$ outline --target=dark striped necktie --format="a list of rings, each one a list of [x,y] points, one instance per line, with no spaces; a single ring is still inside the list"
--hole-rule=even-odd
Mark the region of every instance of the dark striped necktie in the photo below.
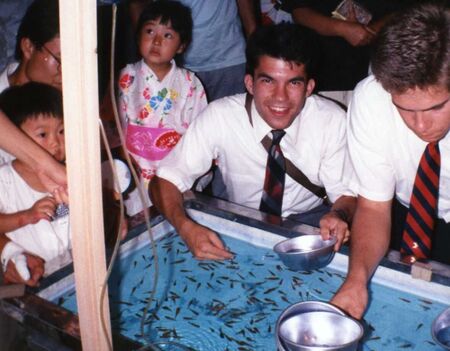
[[[437,203],[439,187],[440,162],[440,153],[438,143],[431,143],[427,145],[420,161],[414,184],[402,239],[401,252],[403,261],[409,263],[413,263],[418,260],[426,260],[430,255],[432,245],[431,240],[436,217]]]
[[[285,134],[285,130],[272,130],[272,142],[268,154],[264,186],[259,210],[273,215],[280,216],[282,211],[282,204],[286,170],[284,157],[280,147],[280,141]]]

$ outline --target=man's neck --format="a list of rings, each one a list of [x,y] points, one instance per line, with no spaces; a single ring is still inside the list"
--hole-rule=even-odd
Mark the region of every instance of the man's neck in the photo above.
[[[12,74],[8,75],[8,79],[10,86],[22,85],[28,82],[29,82],[29,80],[26,74],[25,64],[21,63],[20,63],[16,69]]]

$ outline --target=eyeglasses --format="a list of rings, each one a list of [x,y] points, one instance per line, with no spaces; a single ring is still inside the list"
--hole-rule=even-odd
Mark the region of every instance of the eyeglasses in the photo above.
[[[61,68],[61,59],[58,57],[44,45],[41,48],[45,50],[57,63],[59,68],[60,66]]]

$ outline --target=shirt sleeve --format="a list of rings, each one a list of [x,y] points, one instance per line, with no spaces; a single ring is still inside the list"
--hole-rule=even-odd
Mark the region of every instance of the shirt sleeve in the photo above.
[[[195,74],[189,71],[186,71],[186,77],[189,82],[189,89],[186,101],[186,103],[183,107],[182,114],[182,119],[186,126],[186,127],[204,110],[208,103],[207,104],[206,94],[202,84]]]
[[[360,83],[355,90],[353,98],[349,108],[348,133],[348,145],[350,160],[353,165],[355,172],[354,176],[347,177],[347,181],[352,189],[356,189],[359,195],[373,201],[387,201],[393,198],[395,187],[395,175],[394,170],[388,159],[389,151],[389,129],[393,126],[389,123],[394,117],[392,111],[392,104],[388,93],[383,90],[373,77],[370,77]]]
[[[346,147],[346,125],[345,112],[339,110],[329,111],[332,115],[327,126],[325,127],[327,130],[324,136],[323,144],[324,150],[322,154],[322,159],[320,164],[319,175],[320,180],[324,186],[331,202],[335,202],[341,195],[356,195],[349,187],[345,185],[342,179],[347,148]]]
[[[218,136],[216,132],[217,128],[216,118],[218,113],[213,105],[208,105],[208,107],[194,120],[173,150],[161,162],[156,173],[159,177],[166,179],[172,183],[182,192],[190,189],[196,179],[207,172],[212,164],[212,160],[217,157],[217,138]]]
[[[122,125],[124,128],[130,117],[136,113],[135,109],[135,105],[131,99],[131,92],[134,87],[136,76],[134,70],[135,69],[131,69],[131,65],[127,65],[120,73],[118,83],[118,110]]]

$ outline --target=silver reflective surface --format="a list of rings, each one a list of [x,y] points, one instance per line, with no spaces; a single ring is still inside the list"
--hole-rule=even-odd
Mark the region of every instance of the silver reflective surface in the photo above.
[[[287,319],[296,315],[303,313],[318,311],[322,311],[334,313],[341,315],[345,315],[344,312],[335,306],[329,303],[320,301],[303,301],[298,303],[291,305],[284,310],[280,315],[277,321],[276,328],[276,336],[277,346],[279,351],[288,351],[285,347],[284,343],[280,338],[279,332],[280,324]]]
[[[439,345],[445,349],[450,350],[450,308],[445,309],[433,322],[432,327],[432,334],[433,338]]]
[[[358,342],[363,335],[363,328],[359,322],[349,317],[330,312],[318,311],[320,312],[312,312],[302,313],[286,319],[282,321],[279,327],[280,338],[285,348],[289,351],[328,350],[343,350],[348,351],[357,349]]]
[[[289,268],[293,270],[311,270],[321,268],[329,264],[334,256],[334,252],[333,248],[337,240],[334,236],[329,240],[322,240],[321,235],[303,235],[298,237],[282,241],[274,246],[274,250],[279,256],[283,263]]]

